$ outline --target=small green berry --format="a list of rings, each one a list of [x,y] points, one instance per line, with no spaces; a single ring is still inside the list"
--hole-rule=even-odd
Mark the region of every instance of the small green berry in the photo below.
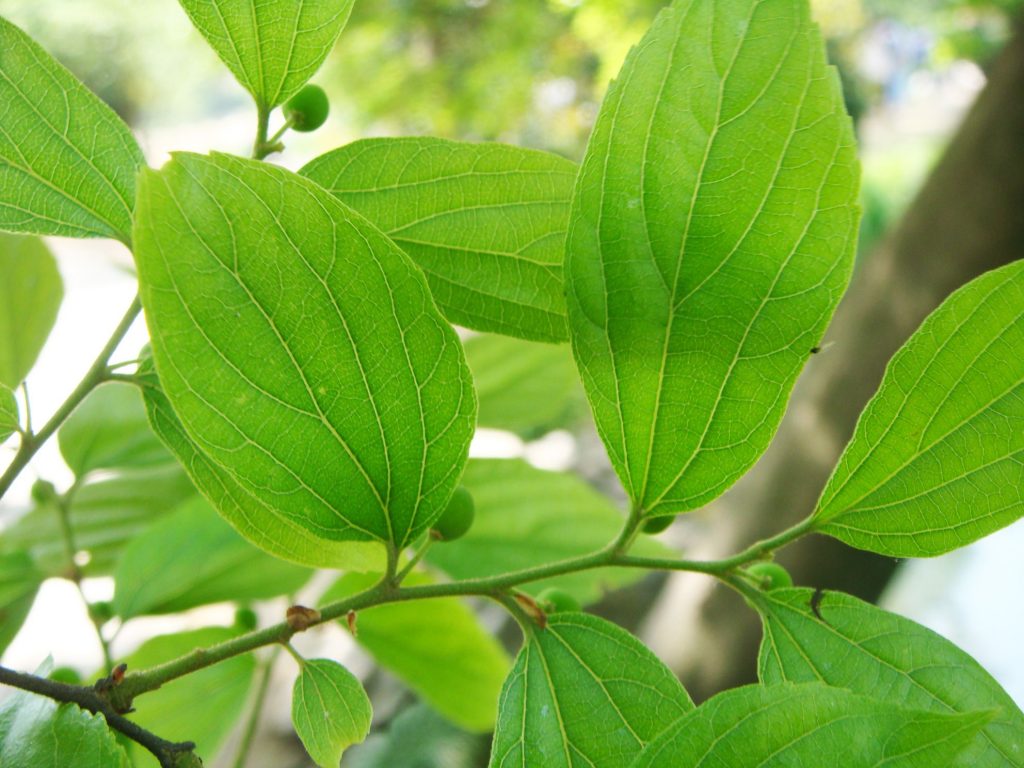
[[[786,569],[774,562],[760,562],[747,567],[746,572],[761,582],[762,588],[767,591],[793,586],[792,578]]]
[[[235,626],[245,631],[250,631],[255,629],[258,624],[258,619],[257,615],[251,608],[245,607],[239,607],[235,613]]]
[[[33,483],[30,493],[31,497],[37,504],[41,505],[57,501],[58,497],[58,493],[54,484],[48,481],[39,479]]]
[[[538,596],[537,601],[544,611],[549,614],[564,612],[575,612],[581,609],[580,603],[572,595],[565,591],[556,587],[550,587],[541,592]]]
[[[283,108],[284,117],[291,122],[292,129],[301,132],[312,132],[324,124],[329,112],[329,103],[326,93],[319,86],[307,84],[286,102]]]
[[[80,685],[82,682],[82,678],[79,672],[74,668],[66,666],[62,666],[52,670],[48,676],[50,680],[71,685]]]
[[[644,533],[647,533],[652,535],[660,533],[667,529],[675,520],[675,516],[660,516],[649,519],[645,522],[642,529]]]
[[[110,601],[98,601],[91,604],[89,608],[91,617],[96,620],[102,622],[108,621],[114,617],[115,613],[113,605]]]
[[[469,530],[473,523],[475,515],[475,505],[472,495],[464,486],[458,486],[452,495],[445,510],[441,516],[434,524],[432,529],[437,538],[443,541],[450,541],[460,538]]]

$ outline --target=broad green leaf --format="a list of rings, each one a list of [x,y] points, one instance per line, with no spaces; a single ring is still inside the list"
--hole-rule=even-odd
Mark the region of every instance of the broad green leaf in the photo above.
[[[115,612],[124,619],[145,614],[171,613],[214,602],[259,600],[292,593],[309,579],[309,570],[271,557],[244,541],[226,522],[221,519],[204,499],[194,497],[150,527],[124,549],[114,573],[116,586],[113,604]]]
[[[319,68],[330,51],[348,20],[355,0],[259,0],[179,0],[195,26],[239,81],[261,106],[270,108],[282,103],[301,88]]]
[[[76,546],[90,557],[82,569],[86,576],[110,575],[124,545],[186,499],[195,495],[195,488],[177,465],[127,471],[85,484],[74,493],[68,512]],[[49,504],[43,504],[35,507],[4,532],[0,540],[0,550],[7,551],[22,549],[29,551],[42,570],[50,577],[66,574],[68,566],[58,511]]]
[[[961,547],[1005,526],[1024,514],[1024,313],[1024,259],[985,274],[949,296],[890,361],[879,390],[865,408],[853,435],[822,495],[815,516],[817,529],[856,547],[896,557],[934,556]]]
[[[102,236],[129,242],[137,169],[144,164],[143,156],[128,128],[113,111],[15,25],[0,17],[0,206],[0,230],[77,237]]]
[[[102,715],[89,713],[70,703],[59,704],[51,699],[19,690],[0,704],[0,764],[6,768],[129,768],[128,755],[120,745]]]
[[[29,554],[23,551],[0,553],[0,656],[18,633],[31,608],[44,575],[35,564]]]
[[[844,768],[930,768],[947,765],[969,744],[990,716],[988,712],[948,715],[903,708],[893,703],[856,695],[844,690],[817,684],[795,685],[785,684],[767,687],[749,686],[730,690],[716,696],[673,724],[632,764],[633,768],[724,767],[758,766],[765,767],[840,765]]]
[[[393,768],[397,766],[413,766],[417,768],[467,768],[482,764],[490,738],[468,733],[454,726],[424,704],[413,704],[396,716],[386,731],[374,733],[362,744],[346,754],[345,768]]]
[[[332,542],[317,537],[306,529],[278,515],[272,507],[244,489],[224,470],[199,450],[187,434],[162,391],[151,358],[147,357],[140,365],[139,374],[147,413],[153,430],[180,462],[195,485],[231,525],[251,543],[280,558],[305,565],[362,572],[381,572],[385,563],[384,547],[378,543],[356,542]]]
[[[470,460],[462,482],[474,496],[476,514],[473,526],[462,539],[432,546],[427,559],[457,580],[507,573],[595,552],[614,540],[624,525],[624,515],[604,496],[573,475],[539,470],[519,460]],[[569,574],[524,585],[523,590],[536,594],[551,586],[563,588],[584,603],[596,601],[608,589],[627,584],[644,577],[639,569],[600,569]],[[670,550],[658,541],[646,536],[638,540],[631,551],[636,554],[658,557],[671,555]]]
[[[233,657],[165,684],[160,688],[137,698],[134,703],[136,710],[130,717],[142,726],[171,741],[194,741],[198,755],[210,766],[218,750],[242,711],[255,673],[255,662],[251,654]],[[219,627],[209,627],[204,629],[162,636],[149,640],[124,661],[130,670],[139,671],[184,655],[198,648],[206,648],[237,636],[238,630]],[[147,752],[135,749],[133,756],[136,766],[156,768],[156,760]]]
[[[174,459],[150,428],[141,396],[137,388],[131,384],[111,382],[94,389],[59,429],[58,440],[63,459],[79,478],[92,470],[145,467],[171,463]]]
[[[384,667],[390,670],[439,712],[461,727],[473,731],[488,731],[494,726],[499,692],[509,668],[509,659],[500,645],[480,624],[473,612],[457,597],[385,604],[358,612],[356,640]],[[323,596],[321,602],[328,603],[372,586],[377,578],[363,575],[347,574]],[[434,580],[425,573],[412,573],[404,581],[406,586],[430,583]]]
[[[491,768],[519,766],[624,768],[664,729],[694,707],[676,677],[639,640],[615,625],[591,615],[579,613],[561,613],[550,616],[546,628],[531,631],[503,688],[490,763]]]
[[[602,439],[633,504],[647,515],[667,515],[696,508],[719,496],[759,458],[775,432],[796,377],[821,336],[849,280],[856,238],[858,173],[853,133],[835,72],[826,66],[824,47],[805,0],[675,0],[630,54],[602,106],[577,183],[567,242],[566,282],[568,315],[573,349]]]
[[[475,396],[460,342],[434,306],[424,279],[409,259],[373,226],[311,182],[274,165],[225,156],[178,155],[159,172],[145,171],[141,177],[135,237],[142,299],[152,337],[153,356],[163,390],[194,445],[276,515],[327,541],[389,541],[403,547],[439,517],[462,472],[475,419]]]
[[[464,344],[468,363],[474,379],[479,403],[478,426],[510,431],[529,439],[560,427],[570,426],[584,409],[582,392],[570,351],[564,346],[533,343],[505,336],[481,335],[469,339]]]
[[[63,284],[54,258],[44,243],[38,238],[14,236],[0,232],[0,384],[14,390],[21,384],[33,366],[54,324],[63,295]],[[0,222],[3,221],[3,191],[0,191]],[[5,172],[3,162],[0,158],[0,180]]]
[[[765,684],[818,681],[862,695],[899,702],[905,707],[942,713],[994,710],[998,712],[957,759],[942,763],[953,768],[985,768],[1024,767],[1024,714],[1002,688],[973,658],[941,636],[913,622],[839,592],[826,593],[819,608],[825,621],[817,619],[809,605],[814,591],[806,589],[781,589],[755,595],[752,599],[763,620],[765,629],[760,654],[760,678]]]
[[[12,434],[19,429],[20,423],[20,419],[18,405],[13,391],[6,384],[0,384],[0,445]]]
[[[341,664],[327,659],[305,660],[294,684],[292,699],[292,720],[297,734],[311,757],[321,768],[337,768],[341,760],[343,751],[349,746],[364,740],[369,731],[372,717],[371,703],[359,680]]]
[[[566,340],[566,323],[562,276],[563,251],[576,165],[553,154],[499,144],[472,144],[424,137],[360,140],[313,160],[300,171],[368,218],[402,247],[425,272],[436,302],[451,321],[470,328],[547,342]]]

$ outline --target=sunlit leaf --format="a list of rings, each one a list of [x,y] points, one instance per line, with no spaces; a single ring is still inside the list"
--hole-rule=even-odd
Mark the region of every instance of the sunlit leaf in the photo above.
[[[0,232],[0,384],[14,390],[21,384],[33,366],[54,324],[63,295],[63,284],[54,258],[40,238],[13,236]],[[4,192],[0,191],[0,223],[2,221]],[[0,159],[0,179],[4,178],[4,165]]]
[[[349,746],[364,740],[369,731],[372,717],[371,703],[359,680],[341,664],[327,659],[305,660],[295,682],[292,697],[292,720],[297,733],[310,756],[321,768],[337,768],[344,750]]]
[[[17,401],[13,391],[6,384],[0,384],[0,443],[2,443],[12,434],[19,429],[20,423],[19,411]]]
[[[0,655],[4,651],[17,634],[30,610],[44,575],[35,564],[29,554],[23,551],[0,554]]]

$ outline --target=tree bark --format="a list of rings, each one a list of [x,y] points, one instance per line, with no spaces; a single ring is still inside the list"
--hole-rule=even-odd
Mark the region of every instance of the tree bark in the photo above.
[[[834,345],[810,359],[773,446],[755,469],[692,525],[715,524],[711,554],[725,554],[782,529],[809,515],[864,405],[876,390],[888,360],[928,314],[952,291],[984,272],[1024,256],[1024,26],[1020,26],[991,69],[989,80],[934,170],[898,226],[862,263],[826,337]],[[698,607],[693,599],[699,576],[683,575],[672,580],[643,634],[677,671],[695,698],[703,699],[723,688],[753,681],[760,630],[755,616],[729,591],[718,586]],[[792,573],[797,583],[843,590],[874,602],[898,565],[894,560],[856,551],[826,537],[814,536],[785,550],[778,558]],[[688,601],[692,606],[687,617],[672,608]],[[682,537],[687,538],[686,526],[679,526]]]

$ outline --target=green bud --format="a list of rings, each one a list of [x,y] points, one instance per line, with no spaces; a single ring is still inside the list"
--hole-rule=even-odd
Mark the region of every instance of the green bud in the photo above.
[[[45,480],[36,480],[31,489],[31,498],[38,504],[42,505],[48,503],[55,502],[58,497],[58,493],[53,483]]]
[[[472,526],[475,515],[475,505],[472,495],[464,486],[458,486],[454,492],[443,514],[434,524],[432,529],[438,539],[445,541],[451,541],[462,537]]]
[[[774,562],[759,562],[748,567],[745,571],[759,581],[762,589],[766,591],[793,586],[792,578],[786,569]]]
[[[536,601],[546,613],[550,614],[562,612],[575,612],[581,609],[580,603],[572,595],[565,591],[556,587],[550,587],[541,592]]]
[[[250,631],[256,629],[258,622],[258,618],[256,614],[251,608],[241,607],[236,610],[235,615],[235,625],[239,628],[245,631]]]
[[[307,84],[286,102],[282,109],[286,119],[290,121],[292,129],[301,132],[312,132],[324,124],[329,112],[329,103],[326,93],[319,86]]]
[[[660,533],[667,529],[675,520],[675,516],[660,516],[649,519],[645,522],[641,531],[652,535]]]

